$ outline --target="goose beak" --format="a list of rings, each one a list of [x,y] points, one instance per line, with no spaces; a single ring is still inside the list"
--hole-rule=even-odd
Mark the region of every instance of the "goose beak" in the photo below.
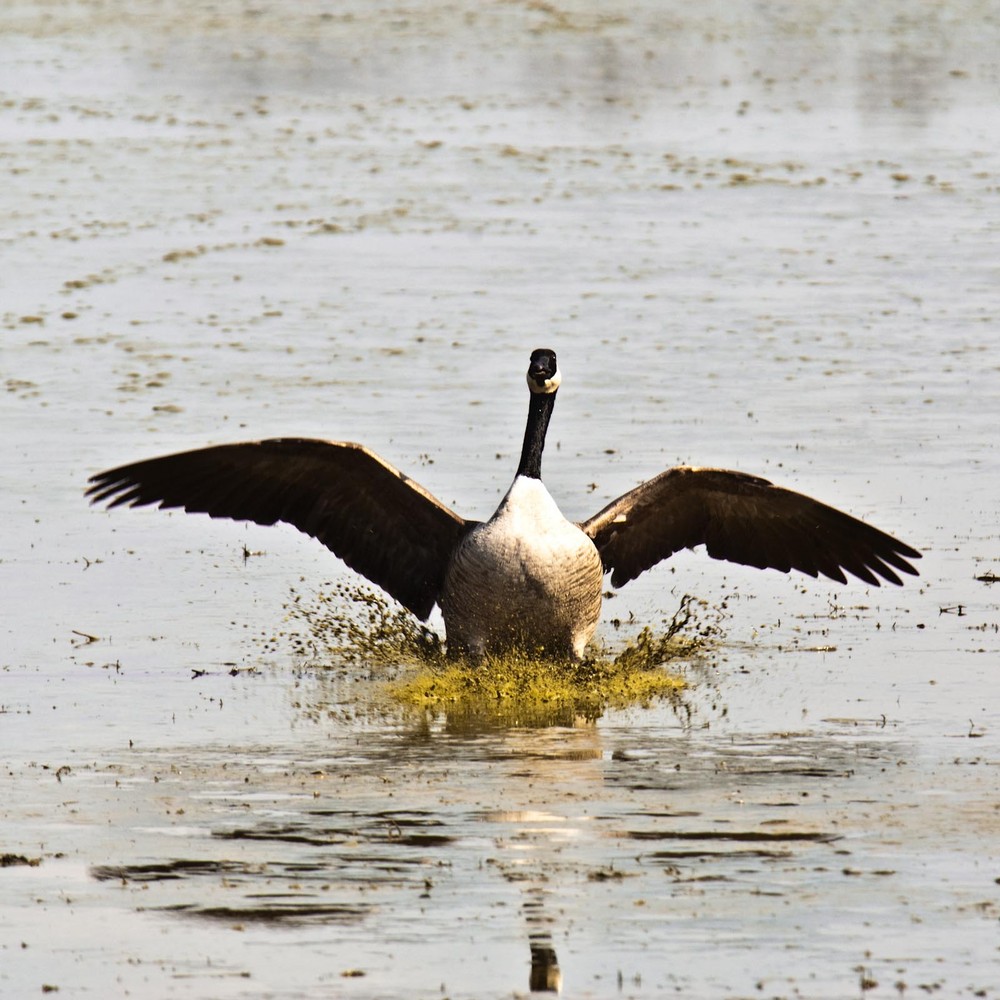
[[[551,377],[552,371],[547,365],[540,361],[534,361],[529,365],[528,377],[540,386]]]

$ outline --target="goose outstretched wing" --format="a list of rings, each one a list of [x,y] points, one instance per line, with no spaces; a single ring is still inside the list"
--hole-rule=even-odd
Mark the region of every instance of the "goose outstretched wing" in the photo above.
[[[916,575],[918,571],[906,560],[920,558],[920,552],[866,523],[807,496],[776,486],[764,479],[739,472],[719,469],[678,467],[666,471],[619,497],[580,526],[596,544],[614,586],[620,586],[680,549],[704,544],[710,557],[761,568],[772,568],[785,572],[795,569],[815,578],[818,574],[846,583],[845,571],[874,586],[882,580],[902,584],[896,571]]]
[[[266,525],[284,521],[320,541],[342,560],[425,620],[436,603],[454,546],[471,525],[421,487],[361,444],[307,439],[279,438],[210,447],[127,464],[92,476],[86,493],[94,503],[106,502],[109,507],[151,505]]]

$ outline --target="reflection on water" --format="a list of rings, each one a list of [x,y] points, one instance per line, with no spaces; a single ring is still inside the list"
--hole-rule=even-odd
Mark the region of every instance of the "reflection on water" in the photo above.
[[[614,935],[627,951],[643,938],[634,913],[621,899],[646,898],[668,912],[693,886],[716,885],[715,920],[747,893],[763,898],[803,870],[811,871],[816,891],[839,892],[839,870],[853,851],[841,843],[849,831],[841,827],[843,796],[857,794],[891,762],[907,756],[910,749],[894,740],[852,741],[788,733],[741,742],[690,740],[690,731],[645,733],[630,740],[619,732],[612,753],[597,726],[575,729],[523,729],[459,737],[443,728],[416,734],[402,729],[371,729],[351,755],[317,741],[300,746],[296,761],[253,770],[237,783],[194,753],[182,765],[186,777],[168,792],[189,802],[185,821],[193,833],[178,856],[176,836],[161,842],[161,859],[148,860],[156,839],[147,838],[142,861],[95,865],[90,874],[99,881],[142,892],[142,909],[237,926],[331,926],[356,931],[345,946],[356,948],[370,931],[419,918],[421,939],[431,948],[448,939],[457,904],[485,921],[484,900],[496,897],[498,881],[516,890],[529,957],[528,988],[540,992],[560,992],[565,975],[572,981],[581,957],[578,945],[560,960],[561,942],[614,920]],[[581,910],[581,886],[600,887],[606,903]],[[135,778],[158,769],[153,758],[132,763]],[[486,790],[490,800],[505,805],[483,809]]]
[[[562,976],[549,925],[555,922],[545,912],[545,891],[539,887],[534,887],[528,891],[522,907],[529,930],[528,937],[530,952],[529,990],[537,992],[548,992],[559,993],[562,987]]]

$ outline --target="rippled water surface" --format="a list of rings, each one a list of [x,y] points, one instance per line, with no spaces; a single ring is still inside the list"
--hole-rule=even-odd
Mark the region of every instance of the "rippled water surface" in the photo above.
[[[495,3],[12,3],[0,10],[0,377],[0,594],[0,995],[169,997],[503,997],[558,988],[571,997],[1000,997],[1000,716],[998,394],[1000,374],[1000,21],[991,3]],[[609,712],[596,721],[541,728],[404,713],[386,704],[378,670],[302,658],[284,606],[352,577],[325,549],[296,533],[151,511],[94,511],[81,498],[88,474],[131,459],[221,441],[290,434],[364,441],[466,516],[487,516],[510,481],[521,440],[526,355],[537,345],[557,348],[564,377],[545,462],[546,481],[568,516],[582,519],[640,480],[681,461],[759,473],[852,511],[924,550],[920,578],[903,588],[842,587],[715,563],[699,552],[679,555],[605,602],[604,639],[668,618],[688,592],[721,617],[722,635],[704,656],[684,664],[685,701]]]

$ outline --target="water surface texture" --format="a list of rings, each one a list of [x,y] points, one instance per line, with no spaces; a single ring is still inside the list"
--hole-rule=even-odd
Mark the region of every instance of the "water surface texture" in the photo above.
[[[0,12],[0,378],[0,637],[0,995],[78,997],[505,997],[558,988],[571,997],[1000,997],[1000,589],[1000,401],[1000,19],[993,2],[723,2],[294,3],[8,0]],[[367,668],[305,662],[288,635],[287,602],[352,577],[327,551],[297,533],[152,511],[94,511],[81,497],[88,474],[132,459],[218,442],[288,434],[364,441],[466,516],[488,516],[513,476],[524,421],[526,356],[537,345],[557,349],[564,378],[545,461],[546,482],[568,516],[582,519],[640,480],[678,462],[740,468],[821,497],[922,549],[921,577],[902,589],[830,584],[679,555],[606,601],[602,637],[660,622],[690,592],[724,614],[718,645],[687,667],[685,706],[634,707],[570,726],[522,727],[386,712]]]

